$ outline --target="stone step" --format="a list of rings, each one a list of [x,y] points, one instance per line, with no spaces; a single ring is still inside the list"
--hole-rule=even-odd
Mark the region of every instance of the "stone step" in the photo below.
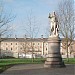
[[[62,60],[61,58],[52,58],[54,57],[50,58],[50,57],[45,60],[47,61],[57,61],[55,62],[59,61],[63,61]]]
[[[47,68],[55,68],[66,67],[63,65],[51,65],[45,64],[44,67]]]
[[[56,62],[52,61],[54,62],[50,61],[52,62],[48,61],[50,62],[46,61],[45,64],[48,65],[59,65],[63,62]]]
[[[50,54],[49,54],[45,57],[49,57],[47,58],[52,57],[61,57],[60,52],[59,54],[53,53],[55,54],[52,53]]]

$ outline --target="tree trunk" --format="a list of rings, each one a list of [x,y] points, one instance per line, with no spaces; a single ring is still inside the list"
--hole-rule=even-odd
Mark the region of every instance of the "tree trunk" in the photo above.
[[[66,44],[67,54],[67,60],[69,63],[69,59],[68,48],[68,39]]]
[[[0,59],[1,57],[1,40],[0,42]]]
[[[33,54],[34,52],[33,47],[32,50],[32,62],[34,62],[34,58]]]
[[[32,53],[32,62],[34,62],[34,58],[33,54],[34,52],[33,43],[31,41],[31,45]]]

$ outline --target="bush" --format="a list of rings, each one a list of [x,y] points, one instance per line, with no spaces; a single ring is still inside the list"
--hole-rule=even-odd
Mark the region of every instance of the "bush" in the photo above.
[[[4,56],[0,58],[3,59],[7,59],[14,58],[16,57],[8,56]]]

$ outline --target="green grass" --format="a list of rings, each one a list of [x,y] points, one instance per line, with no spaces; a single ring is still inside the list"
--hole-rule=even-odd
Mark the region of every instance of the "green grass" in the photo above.
[[[32,62],[32,59],[0,59],[0,72],[2,72],[13,65],[18,64],[40,64],[44,63],[45,59],[41,58],[39,58],[41,59],[38,58],[34,59],[34,62]]]
[[[0,59],[0,65],[4,65],[13,64],[23,64],[26,63],[24,64],[32,63],[30,64],[37,63],[43,63],[45,59],[39,58],[41,59],[36,58],[36,60],[35,58],[33,63],[32,60],[33,59]]]
[[[68,59],[63,59],[66,65],[67,64],[75,64],[75,58],[69,58],[69,61],[66,60]]]
[[[44,65],[45,59],[43,58],[38,58],[34,59],[34,62],[32,62],[32,59],[25,59],[27,58],[23,59],[17,59],[14,58],[10,59],[0,59],[0,72],[2,72],[8,68],[16,64],[42,64],[43,63]],[[69,62],[67,62],[67,59],[63,59],[66,65],[67,64],[75,64],[75,58],[69,58]]]

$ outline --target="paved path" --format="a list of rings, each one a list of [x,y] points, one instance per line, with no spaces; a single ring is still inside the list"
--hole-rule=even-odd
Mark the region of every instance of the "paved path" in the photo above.
[[[15,65],[12,67],[6,70],[6,71],[1,74],[0,75],[75,75],[75,65],[66,65],[66,68],[54,68],[56,69],[52,68],[51,69],[45,68],[44,69],[43,64],[24,64],[26,65],[23,64],[21,65]]]

